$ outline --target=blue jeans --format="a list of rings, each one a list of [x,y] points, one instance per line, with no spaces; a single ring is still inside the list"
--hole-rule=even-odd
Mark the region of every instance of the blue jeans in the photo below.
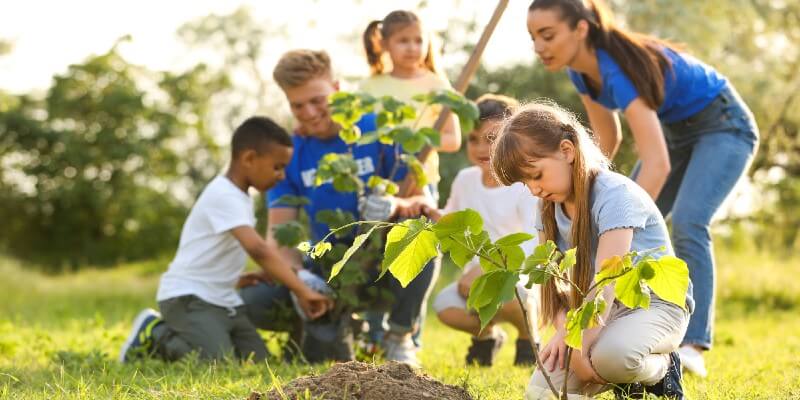
[[[683,343],[710,349],[712,344],[714,311],[715,273],[710,227],[711,219],[748,167],[758,143],[758,129],[752,114],[733,87],[728,85],[709,106],[691,117],[679,122],[662,124],[668,147],[671,165],[671,169],[665,184],[655,202],[665,217],[671,215],[673,245],[676,255],[687,263],[694,288],[695,307]],[[638,164],[633,175],[638,174]]]

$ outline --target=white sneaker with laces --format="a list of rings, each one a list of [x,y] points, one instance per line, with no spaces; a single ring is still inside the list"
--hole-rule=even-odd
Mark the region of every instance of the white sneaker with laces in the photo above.
[[[682,366],[689,372],[701,377],[706,377],[708,372],[707,371],[702,353],[692,346],[681,346],[678,350],[678,352]]]
[[[391,333],[387,333],[382,343],[385,357],[387,361],[394,361],[403,363],[417,369],[421,368],[421,365],[417,357],[417,348],[413,342],[410,335],[400,335]]]

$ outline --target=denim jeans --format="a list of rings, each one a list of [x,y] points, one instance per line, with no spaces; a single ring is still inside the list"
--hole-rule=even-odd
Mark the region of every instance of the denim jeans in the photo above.
[[[710,231],[711,219],[747,169],[758,144],[758,130],[753,115],[732,86],[728,85],[710,105],[696,114],[682,121],[662,124],[668,146],[671,169],[665,184],[656,201],[662,215],[671,217],[673,246],[677,256],[687,263],[694,288],[695,307],[683,343],[710,349],[712,344],[714,311],[715,269]],[[638,173],[638,164],[633,175]]]

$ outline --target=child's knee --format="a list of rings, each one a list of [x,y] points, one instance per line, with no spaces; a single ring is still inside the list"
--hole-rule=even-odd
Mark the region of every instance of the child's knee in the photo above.
[[[634,354],[621,342],[614,343],[609,341],[608,343],[598,343],[593,349],[590,356],[591,364],[597,374],[602,378],[611,383],[630,383],[635,381],[643,366],[643,359]]]

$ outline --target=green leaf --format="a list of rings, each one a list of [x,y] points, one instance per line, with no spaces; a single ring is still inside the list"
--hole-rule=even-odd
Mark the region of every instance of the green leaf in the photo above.
[[[650,289],[644,283],[640,275],[640,269],[634,268],[629,272],[615,280],[616,283],[614,288],[617,299],[629,308],[634,309],[638,307],[648,309],[650,304]]]
[[[493,245],[485,246],[484,247],[482,255],[479,260],[481,268],[485,272],[489,272],[499,270],[503,270],[504,261],[501,254],[500,249]]]
[[[429,127],[422,127],[418,132],[418,134],[422,135],[427,138],[427,143],[432,146],[436,147],[440,145],[441,140],[440,137],[440,133],[434,129]]]
[[[276,225],[272,228],[274,236],[279,245],[287,247],[295,247],[306,239],[307,237],[304,227],[299,221],[291,221],[286,223]]]
[[[598,290],[614,282],[613,277],[619,276],[632,269],[632,263],[630,254],[626,254],[624,257],[614,256],[605,260],[601,263],[600,270],[595,276],[595,283],[600,282],[605,279],[610,279],[598,286]]]
[[[507,270],[515,272],[520,270],[523,263],[525,259],[525,254],[522,248],[518,245],[511,245],[509,246],[498,246],[498,249],[501,256],[505,261],[504,264],[506,266]]]
[[[483,229],[483,220],[481,216],[477,211],[468,208],[464,210],[449,213],[441,217],[437,223],[433,225],[433,230],[438,239],[444,239],[451,235],[456,235],[460,234],[463,236],[465,232],[472,234],[480,233]]]
[[[417,115],[416,110],[413,106],[409,105],[403,105],[395,112],[396,120],[400,123],[407,121],[412,121],[416,119]]]
[[[441,239],[441,252],[448,253],[450,257],[456,265],[463,269],[465,265],[471,261],[475,256],[477,251],[481,249],[486,244],[490,243],[488,232],[484,230],[476,234],[470,234],[466,230]],[[473,247],[466,247],[470,242]],[[453,237],[457,237],[461,235],[457,240]]]
[[[361,137],[361,130],[357,125],[353,125],[349,127],[344,127],[340,130],[339,135],[346,144],[353,144],[357,142]]]
[[[563,273],[574,266],[576,262],[576,248],[573,248],[566,251],[563,256],[559,264],[559,272]]]
[[[342,259],[338,261],[333,265],[328,282],[330,282],[342,269],[352,256],[364,243],[368,239],[371,234],[377,227],[377,224],[371,228],[364,234],[357,235],[352,244],[346,251]]]
[[[567,333],[565,337],[565,342],[567,346],[580,350],[582,347],[582,341],[583,331],[580,326],[580,314],[581,308],[574,310],[569,310],[567,313],[565,325]]]
[[[535,266],[531,268],[526,267],[525,270],[528,275],[529,279],[526,288],[531,289],[533,284],[537,284],[541,285],[545,283],[551,279],[552,275],[548,272],[547,268],[539,266]]]
[[[685,310],[685,301],[689,283],[689,272],[686,263],[682,260],[676,257],[667,255],[655,260],[647,261],[646,265],[654,270],[654,276],[647,280],[648,286],[662,299],[677,305]]]
[[[391,113],[386,111],[382,111],[377,114],[376,119],[376,124],[378,128],[380,128],[393,123],[393,113]]]
[[[299,207],[302,206],[309,205],[310,203],[309,199],[303,196],[283,195],[270,203],[270,206],[280,205],[293,206]]]
[[[312,247],[309,241],[304,241],[300,243],[295,247],[298,249],[298,250],[304,253],[308,253],[311,249]]]
[[[535,248],[533,252],[525,261],[524,265],[526,270],[532,268],[549,263],[557,249],[556,245],[553,241],[549,240],[546,243],[540,244]]]
[[[485,273],[478,277],[472,284],[467,301],[468,308],[477,310],[481,323],[481,330],[483,330],[496,314],[498,309],[506,302],[512,300],[515,296],[516,284],[519,278],[518,274],[511,272],[498,270]]]
[[[418,134],[414,134],[410,136],[402,139],[398,138],[397,140],[400,144],[405,152],[410,153],[418,153],[423,149],[427,142],[427,140],[425,136]]]
[[[406,157],[406,161],[412,173],[413,173],[418,187],[424,187],[428,182],[426,174],[425,174],[423,165],[416,158],[412,156],[405,155]]]
[[[357,144],[360,145],[364,145],[376,142],[379,138],[379,136],[377,132],[373,132],[368,134],[364,134],[358,139]]]
[[[382,265],[383,269],[382,276],[387,269],[400,282],[402,287],[406,287],[422,270],[428,262],[438,254],[437,247],[438,241],[434,233],[427,229],[429,224],[422,218],[414,220],[408,220],[394,226],[387,236],[386,246]]]
[[[499,246],[509,246],[518,245],[530,240],[534,238],[534,236],[528,233],[513,233],[500,238],[494,243]]]
[[[328,209],[318,211],[315,215],[315,220],[326,225],[327,225],[329,229],[333,230],[354,222],[356,221],[352,213],[338,209],[332,210]],[[343,229],[335,233],[334,236],[338,238],[343,238],[348,236],[355,227],[349,227],[351,228]]]
[[[322,257],[326,252],[332,249],[332,244],[329,242],[319,242],[314,246],[310,255],[312,259],[318,259]]]

